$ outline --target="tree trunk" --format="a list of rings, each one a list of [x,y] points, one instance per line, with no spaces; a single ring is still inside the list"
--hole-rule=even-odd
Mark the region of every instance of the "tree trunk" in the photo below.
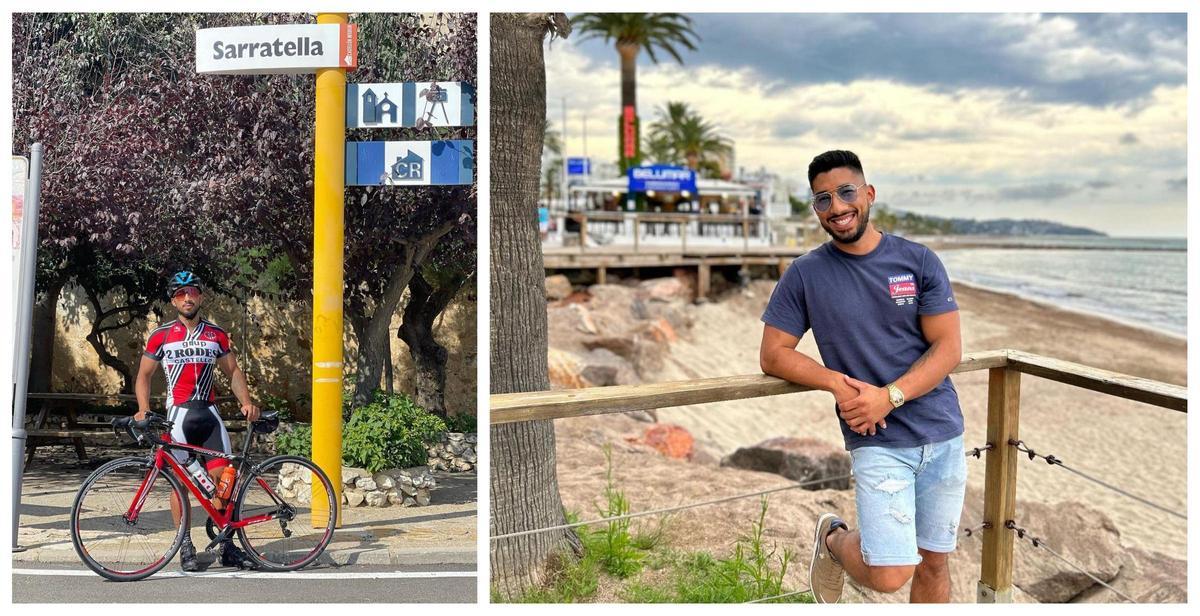
[[[636,59],[641,47],[636,44],[626,44],[618,43],[617,48],[620,57],[621,77],[621,113],[618,125],[619,137],[618,141],[620,150],[618,154],[618,158],[622,172],[641,163],[640,123],[637,116],[636,95]],[[632,119],[626,119],[626,109],[632,109],[633,115]],[[632,156],[628,146],[627,141],[632,141]],[[633,122],[626,134],[626,122]]]
[[[58,278],[50,281],[44,293],[33,306],[31,340],[32,352],[29,371],[28,392],[50,392],[52,386],[53,360],[57,326],[57,306],[66,280]],[[35,405],[30,404],[26,412],[30,413]]]
[[[84,290],[93,309],[95,314],[90,330],[85,338],[97,354],[104,365],[118,372],[122,380],[120,393],[127,394],[133,393],[134,380],[132,368],[126,363],[107,349],[104,334],[109,331],[126,327],[131,324],[138,314],[144,314],[149,307],[145,304],[140,305],[120,306],[107,310],[103,309],[99,292],[84,286]],[[117,317],[123,313],[128,313],[128,320],[107,326],[103,325],[108,319]]]
[[[439,240],[451,230],[457,221],[450,220],[426,234],[405,244],[402,250],[402,260],[391,273],[383,294],[379,299],[370,315],[365,315],[365,308],[352,306],[350,320],[358,338],[359,348],[355,381],[354,405],[363,405],[370,402],[373,390],[380,386],[385,362],[389,362],[388,344],[390,339],[389,326],[403,296],[403,292],[417,268],[423,263]]]
[[[402,322],[397,336],[408,345],[415,370],[416,401],[418,405],[443,418],[447,417],[444,399],[445,387],[445,366],[448,356],[447,350],[434,339],[433,324],[461,288],[468,277],[464,272],[455,276],[435,289],[418,271],[409,282],[409,298],[404,310]]]
[[[545,78],[543,42],[547,29],[546,15],[493,14],[491,36],[492,115],[491,232],[491,303],[490,338],[491,394],[549,389],[547,358],[547,325],[543,264],[536,215],[540,152],[545,126]],[[546,420],[491,426],[490,529],[492,536],[562,524],[566,521],[557,484],[554,424]],[[554,531],[494,541],[491,546],[492,583],[503,596],[511,597],[544,579],[547,561],[558,552],[578,548],[578,539],[571,531]]]

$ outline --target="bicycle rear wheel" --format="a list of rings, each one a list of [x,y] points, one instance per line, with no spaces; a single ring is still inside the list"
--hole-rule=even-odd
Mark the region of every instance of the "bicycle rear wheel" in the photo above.
[[[239,538],[248,556],[263,569],[277,571],[293,571],[308,565],[318,558],[331,540],[336,522],[337,503],[331,482],[313,462],[299,456],[275,456],[256,466],[243,483],[237,499],[234,520],[260,520],[238,529]],[[323,502],[314,508],[313,500],[320,491],[312,489],[314,485],[323,486]]]
[[[177,478],[168,471],[155,469],[150,457],[128,457],[115,460],[100,467],[86,479],[76,497],[71,513],[71,535],[74,548],[84,564],[99,575],[114,581],[134,581],[148,577],[169,563],[179,548],[189,524],[189,502]],[[175,523],[171,511],[172,495],[182,504],[180,521]],[[140,506],[134,506],[140,495]]]

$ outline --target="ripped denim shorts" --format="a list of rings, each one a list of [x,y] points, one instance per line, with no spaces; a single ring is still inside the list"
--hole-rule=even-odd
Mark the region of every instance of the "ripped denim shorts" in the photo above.
[[[962,435],[945,441],[911,448],[860,447],[850,451],[856,488],[857,516],[864,562],[871,566],[915,565],[922,561],[918,548],[933,552],[954,552],[963,505],[967,473]]]

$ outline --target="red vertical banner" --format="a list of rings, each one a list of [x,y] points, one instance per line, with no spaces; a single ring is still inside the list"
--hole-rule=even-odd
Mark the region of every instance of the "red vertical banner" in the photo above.
[[[357,26],[354,24],[340,24],[339,41],[339,66],[354,71],[357,67]]]
[[[636,157],[637,151],[636,118],[635,108],[632,105],[623,107],[622,123],[623,145],[623,157],[627,159],[632,159]]]

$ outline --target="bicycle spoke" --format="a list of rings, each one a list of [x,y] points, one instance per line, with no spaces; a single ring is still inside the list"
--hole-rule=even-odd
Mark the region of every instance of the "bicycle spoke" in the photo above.
[[[78,552],[88,566],[102,575],[115,579],[136,577],[161,567],[174,553],[180,524],[174,521],[171,511],[171,499],[176,490],[166,476],[158,476],[149,487],[135,519],[131,523],[127,516],[136,494],[146,477],[149,466],[145,460],[131,459],[115,462],[98,470],[96,475],[86,482],[77,500],[73,514],[72,536]]]
[[[312,507],[311,471],[286,460],[276,462],[268,461],[249,482],[239,502],[238,519],[253,521],[258,517],[264,520],[243,527],[239,532],[247,551],[268,568],[283,569],[300,568],[317,557],[332,537],[332,524],[326,522],[324,513],[317,521]],[[322,522],[318,527],[314,527],[314,521]]]

